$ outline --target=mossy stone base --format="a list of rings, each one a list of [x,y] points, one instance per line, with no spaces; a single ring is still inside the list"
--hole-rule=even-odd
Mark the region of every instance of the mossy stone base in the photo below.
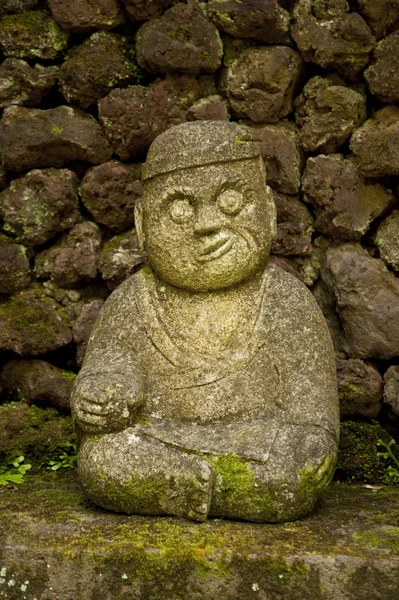
[[[360,487],[335,484],[330,487],[312,515],[300,521],[282,525],[253,524],[223,520],[213,520],[198,524],[175,518],[127,516],[110,513],[86,504],[73,473],[48,474],[30,477],[20,486],[0,487],[0,598],[6,600],[123,600],[190,600],[205,599],[246,600],[251,598],[283,600],[397,600],[399,593],[399,488],[386,488],[376,491]]]

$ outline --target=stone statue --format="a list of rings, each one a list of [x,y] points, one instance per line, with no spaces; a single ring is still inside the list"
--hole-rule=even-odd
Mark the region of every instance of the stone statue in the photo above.
[[[310,292],[292,276],[268,263],[270,245],[276,230],[275,209],[257,142],[249,129],[229,122],[185,122],[166,131],[153,142],[142,172],[145,185],[144,200],[136,215],[136,226],[151,264],[125,281],[106,302],[93,331],[82,370],[76,380],[72,401],[75,424],[80,435],[79,472],[84,490],[94,503],[113,511],[154,515],[177,515],[203,522],[208,516],[274,522],[293,520],[308,512],[333,474],[337,453],[339,424],[334,352],[324,319]]]

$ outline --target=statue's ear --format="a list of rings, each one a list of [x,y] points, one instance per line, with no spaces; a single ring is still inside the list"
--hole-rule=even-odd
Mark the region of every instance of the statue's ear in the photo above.
[[[277,210],[273,195],[272,189],[267,185],[266,187],[267,191],[269,204],[270,220],[270,225],[271,239],[274,240],[277,238]]]
[[[145,249],[145,239],[143,223],[143,202],[142,198],[136,202],[134,210],[135,226],[139,244],[140,249],[143,250]]]

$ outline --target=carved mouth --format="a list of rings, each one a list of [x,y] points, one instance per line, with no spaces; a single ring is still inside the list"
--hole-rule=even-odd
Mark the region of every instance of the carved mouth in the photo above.
[[[200,262],[207,262],[219,258],[228,252],[231,248],[233,244],[233,240],[230,238],[222,238],[210,243],[200,255],[197,260]]]

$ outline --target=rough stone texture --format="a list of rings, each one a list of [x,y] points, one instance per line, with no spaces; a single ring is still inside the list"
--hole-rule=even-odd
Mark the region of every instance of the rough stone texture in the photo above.
[[[29,404],[50,405],[59,410],[69,412],[70,408],[70,397],[75,374],[69,371],[65,371],[54,366],[47,362],[40,360],[24,359],[26,360],[13,360],[7,363],[3,369],[0,376],[2,382],[5,387],[14,398],[16,400]]]
[[[82,366],[83,361],[85,354],[88,340],[95,322],[98,318],[99,312],[104,302],[102,299],[93,299],[83,305],[81,312],[74,325],[72,333],[73,335],[73,339],[77,346],[76,360],[78,367]]]
[[[281,7],[277,0],[267,0],[260,2],[257,0],[251,0],[244,2],[237,0],[210,0],[207,5],[208,15],[218,28],[232,36],[239,38],[248,38],[264,44],[286,44],[290,42],[289,30],[290,16],[288,12]]]
[[[73,474],[61,470],[56,474],[31,475],[25,484],[13,488],[2,486],[0,493],[0,559],[4,571],[3,600],[22,600],[30,593],[39,600],[51,598],[94,600],[101,596],[102,600],[115,600],[118,596],[140,600],[168,600],[205,598],[209,600],[247,600],[251,598],[283,598],[289,600],[396,600],[399,590],[398,529],[395,524],[399,499],[397,487],[376,490],[336,483],[325,495],[317,511],[305,520],[288,525],[261,525],[216,519],[200,526],[178,519],[159,519],[109,514],[87,505]],[[19,589],[26,584],[25,593]]]
[[[220,95],[213,95],[201,99],[190,107],[187,112],[187,118],[189,121],[200,120],[218,120],[227,121],[229,120],[229,116],[227,104]]]
[[[373,64],[366,69],[364,75],[371,93],[379,97],[383,102],[390,103],[394,103],[399,101],[399,58],[397,50],[399,39],[399,31],[395,31],[380,42],[377,46],[373,54]]]
[[[203,522],[208,515],[258,521],[286,522],[309,512],[331,478],[335,464],[338,439],[338,407],[334,350],[321,312],[307,287],[268,262],[269,250],[276,231],[275,206],[265,176],[260,147],[251,130],[231,123],[198,121],[171,128],[153,142],[143,167],[144,197],[136,212],[136,227],[151,264],[125,281],[106,301],[89,342],[85,358],[74,389],[72,407],[77,430],[85,433],[79,451],[79,472],[86,494],[98,505],[119,512],[147,514],[174,514]]]
[[[373,32],[375,36],[379,39],[386,33],[387,28],[393,27],[399,19],[399,4],[398,0],[357,0],[357,5],[359,10]]]
[[[383,383],[381,375],[377,369],[373,364],[365,362],[359,359],[351,359],[347,360],[339,359],[337,363],[338,387],[340,406],[340,413],[341,417],[355,416],[359,415],[365,417],[375,419],[378,415],[381,408],[383,392]]]
[[[169,75],[162,81],[158,80],[148,87],[138,86],[133,86],[125,90],[114,90],[99,102],[99,116],[108,137],[117,155],[123,160],[136,157],[146,151],[155,137],[172,125],[186,121],[186,111],[199,97],[199,86],[196,80],[186,75]]]
[[[374,113],[372,117],[365,122],[364,125],[355,131],[351,138],[350,144],[350,148],[357,158],[360,170],[365,177],[382,177],[386,175],[399,175],[399,107],[393,106],[387,106]]]
[[[110,289],[114,289],[137,270],[146,260],[145,254],[140,248],[136,231],[133,230],[123,234],[113,237],[104,245],[99,265],[99,269],[102,277]]]
[[[272,47],[259,47],[249,48],[243,51],[238,58],[229,68],[227,79],[227,94],[233,114],[237,117],[249,119],[255,123],[273,123],[289,114],[292,110],[293,97],[296,92],[302,69],[302,60],[299,53],[286,46],[274,46]]]
[[[104,32],[96,32],[82,44],[74,48],[69,55],[68,60],[60,67],[59,80],[60,90],[67,101],[73,104],[78,104],[83,108],[87,108],[92,104],[109,93],[114,88],[122,88],[137,82],[137,67],[133,62],[131,54],[133,51],[131,46],[121,35]]]
[[[142,21],[158,17],[160,17],[167,7],[171,4],[172,0],[151,0],[149,3],[148,0],[121,0],[128,14],[132,21]]]
[[[12,243],[10,239],[10,242],[0,241],[0,294],[11,294],[28,286],[31,279],[31,274],[28,249],[23,245]]]
[[[194,74],[208,72],[213,73],[220,67],[223,53],[223,47],[218,31],[214,25],[206,19],[200,7],[196,2],[191,1],[187,4],[180,3],[167,10],[161,18],[151,20],[144,24],[137,33],[136,46],[138,63],[144,68],[151,71],[165,73],[176,71],[189,74]]]
[[[80,193],[83,203],[93,216],[96,222],[104,225],[113,231],[119,233],[133,226],[134,222],[134,207],[137,201],[142,197],[143,189],[141,179],[141,164],[125,164],[118,161],[111,161],[92,168],[87,171],[80,188]]]
[[[0,109],[5,108],[10,105],[35,106],[40,103],[41,99],[56,85],[58,69],[57,67],[45,67],[38,64],[31,68],[28,63],[20,59],[8,58],[0,66]]]
[[[0,163],[0,190],[2,190],[6,187],[7,183],[7,175],[6,171],[2,165]]]
[[[58,233],[73,226],[80,218],[78,199],[78,178],[72,171],[65,169],[58,170],[52,168],[43,170],[35,169],[23,176],[12,181],[9,187],[0,194],[0,215],[5,222],[7,231],[17,236],[18,240],[28,245],[35,245],[42,244]]]
[[[322,155],[308,159],[302,181],[302,188],[304,200],[313,205],[316,213],[315,229],[325,234],[344,241],[359,240],[376,218],[384,213],[394,201],[392,191],[379,184],[367,183],[359,174],[353,161],[345,158],[339,154],[326,156]]]
[[[318,279],[321,266],[316,264],[320,262],[320,249],[317,244],[318,239],[316,239],[313,250],[313,254],[309,259],[302,259],[303,263],[299,265],[299,271],[307,285],[312,286],[312,292],[322,311],[330,332],[337,358],[346,358],[344,350],[345,342],[345,338],[341,323],[336,310],[336,306],[333,293],[321,278]],[[314,272],[310,272],[312,266],[318,266],[318,268],[314,268]],[[308,260],[310,264],[304,262]],[[298,263],[298,258],[295,262]],[[311,261],[314,261],[313,265]]]
[[[19,172],[33,168],[42,167],[61,167],[71,161],[79,160],[97,164],[110,160],[112,150],[106,139],[101,125],[94,119],[79,109],[66,106],[60,106],[53,109],[43,110],[18,107],[10,107],[6,109],[0,122],[0,147],[4,168]]]
[[[0,8],[0,18],[8,14],[19,13],[30,10],[36,7],[38,3],[38,0],[2,0]]]
[[[50,279],[59,287],[80,287],[91,282],[96,278],[98,261],[100,256],[101,233],[96,223],[84,222],[76,225],[53,246],[37,255],[35,265],[35,271],[38,279]]]
[[[314,63],[325,69],[331,67],[350,79],[356,78],[359,72],[367,65],[370,53],[375,45],[375,39],[363,18],[356,12],[349,12],[349,6],[346,0],[333,0],[325,3],[318,0],[299,0],[295,5],[293,13],[294,22],[291,26],[291,34],[299,49],[305,61]]]
[[[396,365],[391,365],[387,370],[384,376],[384,388],[383,395],[384,403],[389,406],[392,411],[397,418],[399,415],[399,367]]]
[[[323,78],[318,76],[309,80],[294,103],[296,124],[300,127],[300,141],[303,148],[306,152],[320,152],[326,154],[337,151],[340,147],[350,136],[366,119],[366,99],[364,95],[354,90],[338,84],[335,77]]]
[[[269,125],[257,126],[255,129],[256,136],[261,144],[261,153],[265,164],[267,180],[268,185],[280,192],[287,194],[296,194],[300,186],[303,158],[298,138],[298,131],[294,124],[289,122],[284,121],[274,125]]]
[[[399,271],[399,210],[394,210],[379,226],[375,238],[375,242],[380,252],[380,257],[397,271]]]
[[[345,332],[348,355],[355,358],[367,358],[388,359],[399,354],[399,282],[387,268],[381,260],[370,257],[367,252],[356,245],[343,245],[337,248],[329,248],[326,253],[326,272],[324,276],[329,286],[333,291],[337,304],[337,308]]]
[[[27,11],[20,14],[5,16],[0,22],[0,48],[6,57],[13,57],[23,59],[34,59],[53,60],[65,54],[67,47],[68,37],[68,33],[62,30],[53,19],[48,11],[44,10],[38,10],[36,11]]]
[[[284,256],[298,255],[305,256],[312,254],[312,249],[311,238],[313,230],[313,218],[308,210],[298,199],[298,198],[279,193],[274,193],[273,195],[277,210],[277,238],[271,243],[271,253]]]
[[[0,317],[2,324],[0,331],[0,351],[12,351],[23,356],[34,356],[55,350],[71,342],[72,337],[65,314],[59,305],[45,296],[41,287],[37,285],[30,289],[24,290],[14,295],[7,301],[0,304]]]
[[[118,0],[96,0],[94,4],[91,0],[48,0],[48,4],[54,18],[61,27],[66,30],[77,33],[111,29],[124,22],[124,15]]]

